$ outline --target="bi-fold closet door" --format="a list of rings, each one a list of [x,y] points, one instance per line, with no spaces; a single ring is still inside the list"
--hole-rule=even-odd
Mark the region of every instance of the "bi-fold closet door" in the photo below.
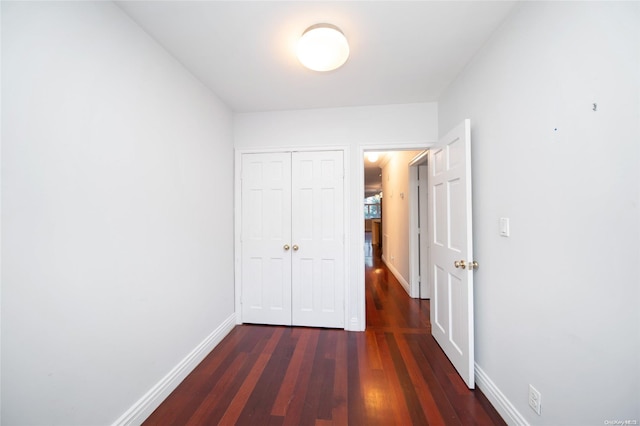
[[[241,284],[242,322],[250,323],[328,327],[344,328],[344,176],[342,151],[314,151],[309,152],[252,153],[242,154],[241,187],[241,253]]]

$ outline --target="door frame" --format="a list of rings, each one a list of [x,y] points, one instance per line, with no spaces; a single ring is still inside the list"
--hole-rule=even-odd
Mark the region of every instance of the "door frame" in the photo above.
[[[364,250],[365,238],[364,223],[360,217],[359,221],[363,224],[355,229],[358,246],[354,265],[357,291],[353,293],[356,299],[352,302],[357,306],[357,312],[358,324],[352,323],[350,330],[364,331],[366,327],[366,310],[365,287],[365,257]],[[437,140],[432,141],[408,143],[388,144],[363,144],[359,145],[355,153],[357,157],[357,172],[358,176],[357,187],[355,194],[359,194],[355,198],[360,201],[363,196],[365,188],[364,181],[364,169],[365,165],[364,158],[366,152],[401,151],[426,151],[430,148],[437,145]],[[361,216],[362,207],[357,211]],[[410,257],[411,255],[411,248],[410,246]]]
[[[344,294],[344,328],[349,329],[349,320],[350,314],[349,309],[350,293],[349,276],[351,269],[350,258],[351,246],[350,242],[352,238],[350,234],[349,218],[351,213],[351,207],[349,201],[351,196],[350,189],[351,182],[349,174],[349,146],[330,146],[294,147],[247,148],[234,148],[234,276],[235,310],[236,324],[243,324],[242,317],[242,243],[241,239],[242,223],[242,196],[241,192],[242,172],[242,158],[243,154],[260,153],[327,151],[343,151],[343,168],[344,180],[343,201],[344,209],[343,213],[344,229],[344,268],[343,272]]]
[[[409,220],[409,243],[410,297],[428,299],[430,298],[430,292],[425,298],[421,291],[421,280],[428,281],[428,274],[423,273],[420,275],[421,256],[428,258],[428,253],[421,253],[419,245],[420,241],[418,237],[419,228],[418,223],[420,222],[422,226],[420,231],[423,236],[428,232],[427,219],[426,221],[427,211],[419,210],[418,185],[421,180],[426,188],[426,176],[418,179],[418,167],[426,165],[428,171],[429,166],[427,162],[428,158],[429,149],[426,149],[413,158],[409,164],[409,180],[410,188],[409,207],[410,211]],[[417,220],[420,214],[421,221]],[[426,201],[428,210],[428,199]],[[431,288],[428,284],[426,288]]]

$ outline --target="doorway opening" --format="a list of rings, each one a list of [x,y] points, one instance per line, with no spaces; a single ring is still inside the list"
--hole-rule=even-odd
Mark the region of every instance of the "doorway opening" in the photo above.
[[[426,299],[430,297],[426,283],[426,273],[428,255],[426,229],[419,229],[426,226],[426,168],[427,170],[425,146],[409,146],[391,150],[374,150],[362,149],[363,173],[364,216],[362,238],[364,250],[363,269],[373,267],[377,255],[384,267],[402,287],[409,297],[417,299]],[[366,278],[371,278],[368,271],[363,272],[363,290],[368,291]],[[366,304],[371,302],[368,293],[365,297],[365,311],[368,315],[371,311]]]
[[[410,166],[416,166],[415,179],[420,182],[421,166],[425,165],[428,176],[427,189],[428,201],[427,228],[434,231],[427,234],[430,242],[428,276],[432,279],[433,297],[428,301],[432,334],[467,385],[471,390],[475,385],[474,370],[473,299],[473,273],[480,265],[473,257],[472,209],[471,198],[471,122],[467,119],[450,131],[436,144],[420,147],[421,151],[429,148],[427,165],[423,164],[418,157]],[[404,193],[398,193],[395,188],[383,189],[383,257],[393,259],[394,247],[385,240],[389,231],[384,229],[389,220],[389,199],[392,192],[404,200]],[[367,301],[364,267],[358,283],[362,319],[360,325],[363,331],[368,323],[365,307]],[[365,151],[381,150],[377,147],[363,147],[360,152],[363,170]],[[361,239],[364,246],[365,232],[362,226]],[[417,253],[415,243],[408,251]],[[381,177],[384,183],[387,176],[383,170]],[[420,222],[419,211],[414,220]],[[364,179],[362,179],[361,191],[364,191]],[[364,250],[362,253],[362,265],[364,265]],[[422,238],[416,238],[418,246]],[[410,146],[402,149],[417,149]],[[401,222],[396,218],[395,223]]]

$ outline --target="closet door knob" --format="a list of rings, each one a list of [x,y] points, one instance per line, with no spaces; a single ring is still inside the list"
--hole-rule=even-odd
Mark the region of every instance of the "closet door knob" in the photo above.
[[[297,251],[299,249],[298,245],[293,245],[293,247],[292,247],[294,251]]]
[[[291,247],[287,244],[285,244],[283,248],[284,248],[285,251],[288,251],[290,248]]]

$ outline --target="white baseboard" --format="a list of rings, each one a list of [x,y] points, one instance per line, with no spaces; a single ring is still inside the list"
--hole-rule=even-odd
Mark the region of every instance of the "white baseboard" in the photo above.
[[[389,262],[385,259],[384,255],[380,256],[387,267],[392,273],[395,277],[400,283],[403,287],[409,296],[411,297],[410,286],[409,284],[396,268]]]
[[[481,368],[476,362],[475,365],[475,381],[478,388],[480,388],[490,402],[503,418],[508,425],[528,426],[529,424],[526,420],[515,407]]]
[[[136,426],[141,424],[164,400],[184,379],[220,342],[236,325],[236,314],[234,313],[215,330],[208,336],[177,365],[128,410],[118,419],[114,422],[112,426]]]

